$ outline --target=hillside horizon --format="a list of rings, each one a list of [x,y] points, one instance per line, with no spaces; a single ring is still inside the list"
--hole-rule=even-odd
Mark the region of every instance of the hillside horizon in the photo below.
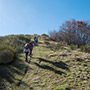
[[[13,43],[13,48],[16,48],[16,47],[14,47],[15,43],[17,43],[17,45],[18,54],[16,59],[10,63],[8,64],[0,64],[0,89],[3,90],[90,90],[89,84],[90,84],[90,63],[90,54],[85,52],[83,52],[78,48],[74,46],[67,45],[67,43],[63,42],[58,42],[52,41],[49,37],[45,36],[38,36],[39,41],[37,46],[34,47],[33,52],[32,58],[28,57],[29,63],[25,62],[25,55],[22,51],[24,47],[25,41],[25,40],[27,41],[30,37],[22,35],[21,36],[15,35],[17,36],[7,36],[3,38],[0,38],[0,40],[5,40],[4,42],[7,44],[5,45],[11,45],[11,47],[13,42],[14,44]],[[34,37],[35,36],[31,36],[32,40]],[[9,43],[8,41],[9,39],[10,41]],[[20,48],[18,48],[18,47],[22,47]],[[5,41],[7,41],[6,43]],[[14,39],[14,42],[13,41]]]

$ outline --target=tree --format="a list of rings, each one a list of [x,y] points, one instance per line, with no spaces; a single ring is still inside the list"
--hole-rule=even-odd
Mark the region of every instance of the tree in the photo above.
[[[60,27],[60,30],[56,33],[57,32],[53,31],[51,37],[54,38],[54,37],[58,39],[54,39],[54,40],[58,41],[56,40],[61,41],[66,41],[69,45],[72,44],[77,45],[79,47],[83,45],[85,45],[89,43],[90,41],[90,22],[88,21],[77,21],[73,19],[74,20],[67,21],[61,25],[63,26]]]

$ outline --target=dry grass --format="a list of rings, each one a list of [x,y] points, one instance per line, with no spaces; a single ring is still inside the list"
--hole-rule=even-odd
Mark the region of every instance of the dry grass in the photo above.
[[[81,50],[70,50],[69,47],[65,47],[65,49],[61,49],[54,51],[51,49],[46,47],[48,46],[42,41],[40,42],[43,42],[38,45],[40,46],[36,46],[33,51],[33,57],[30,59],[29,57],[30,63],[26,63],[24,60],[24,56],[23,54],[19,56],[19,59],[18,59],[14,62],[8,65],[4,65],[0,66],[0,80],[3,85],[4,82],[4,85],[0,88],[9,87],[1,90],[90,90],[90,55],[87,53],[83,53],[79,51]],[[52,43],[54,43],[53,41]]]

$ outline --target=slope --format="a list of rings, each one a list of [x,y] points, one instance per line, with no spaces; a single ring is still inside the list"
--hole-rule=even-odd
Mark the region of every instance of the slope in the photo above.
[[[87,53],[81,53],[79,49],[75,50],[71,50],[69,46],[65,46],[62,48],[55,50],[51,49],[50,46],[51,45],[57,45],[57,43],[52,41],[48,42],[50,41],[45,42],[44,40],[41,40],[38,46],[34,47],[33,53],[33,57],[28,60],[31,62],[27,63],[25,62],[24,58],[24,54],[21,54],[17,57],[20,57],[12,63],[8,65],[1,65],[0,68],[0,86],[1,90],[90,90],[90,55]],[[54,47],[55,46],[51,47],[54,48]]]

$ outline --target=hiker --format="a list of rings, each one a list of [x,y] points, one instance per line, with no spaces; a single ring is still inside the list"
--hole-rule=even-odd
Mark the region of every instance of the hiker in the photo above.
[[[32,57],[32,51],[34,46],[34,42],[32,41],[30,42],[29,43],[30,47],[30,51],[29,56]]]
[[[25,61],[28,62],[28,55],[30,52],[30,47],[29,43],[26,43],[24,47],[23,53],[24,51],[25,55]]]
[[[38,41],[38,38],[36,36],[34,39],[35,44],[37,45]]]

